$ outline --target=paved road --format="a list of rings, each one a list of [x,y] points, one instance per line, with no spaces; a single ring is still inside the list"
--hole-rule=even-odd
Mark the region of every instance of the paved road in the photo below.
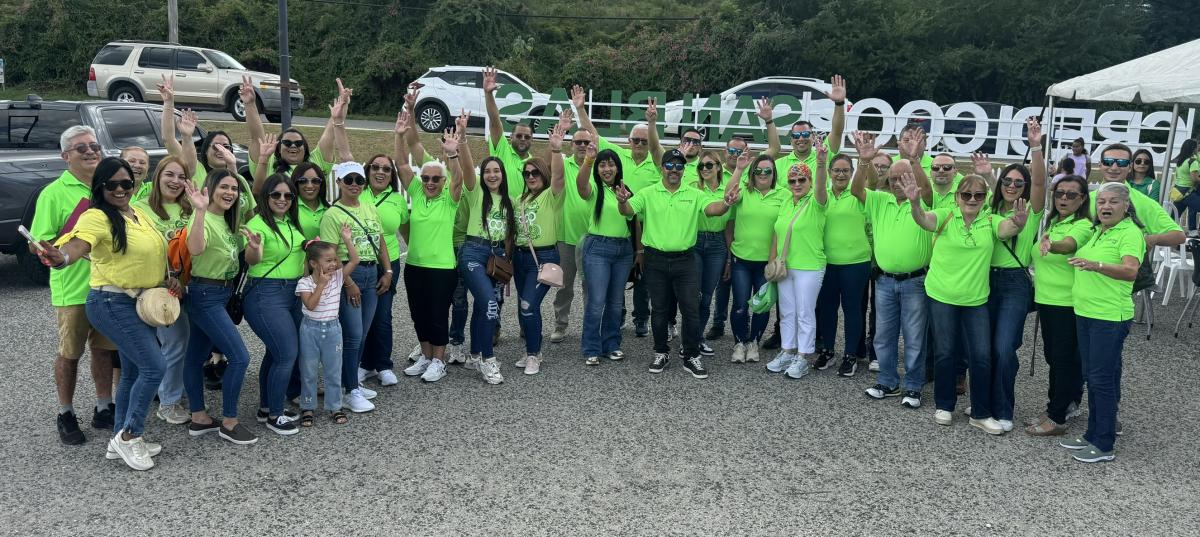
[[[445,380],[431,386],[409,379],[380,391],[375,412],[353,416],[346,427],[324,421],[294,437],[280,438],[256,424],[257,446],[232,446],[213,437],[189,438],[183,429],[151,418],[147,435],[165,445],[156,469],[139,474],[103,457],[105,436],[90,429],[86,446],[62,447],[55,436],[51,357],[56,338],[47,289],[30,286],[16,271],[14,257],[0,256],[0,301],[3,313],[0,358],[7,372],[0,381],[8,427],[1,466],[7,508],[0,510],[0,535],[240,534],[620,535],[1197,535],[1195,508],[1200,486],[1195,440],[1200,433],[1195,411],[1197,334],[1174,340],[1165,326],[1147,343],[1139,327],[1126,345],[1122,418],[1125,430],[1116,463],[1089,466],[1074,462],[1051,441],[1014,433],[995,439],[969,427],[959,414],[952,428],[934,425],[930,405],[915,411],[902,408],[897,400],[870,401],[861,392],[874,381],[865,375],[843,380],[828,370],[797,381],[767,374],[761,367],[711,360],[712,378],[693,380],[676,362],[661,376],[646,373],[648,340],[627,338],[628,360],[587,369],[578,357],[578,337],[547,347],[544,374],[527,378],[510,367],[520,347],[511,306],[505,308],[501,355],[507,382],[494,388],[456,365]],[[1028,377],[1028,339],[1017,389],[1019,419],[1039,412],[1046,388],[1044,363]],[[397,356],[414,343],[403,298],[397,299]],[[243,391],[241,417],[252,416],[259,389],[251,379]],[[1169,308],[1158,307],[1159,321],[1172,324],[1183,302],[1176,298]],[[93,401],[85,366],[77,406],[87,408]],[[254,356],[261,356],[262,346],[243,324],[242,332]],[[729,336],[715,344],[719,354],[731,351]],[[258,378],[256,357],[246,378]],[[210,393],[207,405],[219,409],[219,400]]]
[[[375,130],[392,131],[395,124],[391,122],[348,119],[347,124],[348,128]],[[323,127],[327,122],[327,118],[315,117],[293,116],[293,125]],[[233,121],[233,118],[230,114],[221,112],[197,112],[198,117],[203,121]]]

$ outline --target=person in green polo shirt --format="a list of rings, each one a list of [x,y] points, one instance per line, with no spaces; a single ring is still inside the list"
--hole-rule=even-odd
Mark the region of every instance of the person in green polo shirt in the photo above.
[[[305,256],[302,247],[304,240],[297,214],[297,192],[285,173],[276,173],[265,180],[259,195],[257,214],[246,224],[248,277],[244,293],[244,309],[246,322],[263,343],[266,351],[260,366],[259,385],[259,416],[267,417],[267,428],[281,435],[290,435],[300,431],[291,416],[284,415],[284,403],[288,396],[298,396],[300,392],[286,394],[298,355],[298,338],[300,319],[300,303],[295,293],[296,283],[302,275]]]
[[[522,122],[515,125],[509,138],[504,138],[504,121],[499,112],[494,93],[499,86],[497,79],[497,70],[493,67],[487,67],[483,73],[483,89],[485,100],[485,106],[488,116],[488,147],[490,155],[500,160],[508,178],[519,178],[522,171],[521,165],[533,155],[530,150],[533,131],[529,124]],[[513,180],[508,182],[508,196],[514,199],[520,197],[524,188],[522,181]]]
[[[1176,208],[1182,217],[1186,219],[1188,232],[1194,232],[1197,227],[1197,220],[1200,216],[1200,194],[1196,193],[1194,187],[1195,178],[1200,174],[1200,154],[1196,140],[1188,139],[1182,143],[1180,151],[1173,161],[1177,167],[1174,174],[1174,188],[1171,197]]]
[[[1117,418],[1121,378],[1123,344],[1128,333],[1134,309],[1132,297],[1133,283],[1146,250],[1143,233],[1137,224],[1136,211],[1132,205],[1128,186],[1121,182],[1107,182],[1098,189],[1096,199],[1096,222],[1093,234],[1068,261],[1077,271],[1072,286],[1073,306],[1077,321],[1079,350],[1088,393],[1088,428],[1083,435],[1059,441],[1061,446],[1073,451],[1073,458],[1084,463],[1114,461],[1114,445],[1118,433]]]
[[[789,131],[791,142],[791,151],[777,158],[775,162],[778,177],[786,177],[790,169],[797,164],[804,163],[811,171],[817,168],[817,153],[814,149],[814,140],[813,136],[817,134],[811,123],[805,120],[794,122]],[[831,90],[825,94],[834,104],[831,133],[824,141],[827,156],[831,157],[840,153],[844,133],[845,115],[846,85],[844,79],[839,75],[833,75]],[[776,185],[781,188],[787,185]]]
[[[1083,382],[1077,335],[1077,321],[1073,308],[1072,289],[1076,271],[1068,262],[1079,246],[1086,243],[1094,232],[1087,202],[1088,182],[1081,176],[1072,174],[1060,178],[1052,187],[1053,205],[1047,215],[1038,254],[1033,255],[1035,284],[1035,299],[1044,345],[1044,355],[1049,368],[1048,402],[1044,413],[1026,425],[1025,432],[1033,436],[1055,436],[1065,434],[1068,420],[1076,412],[1082,399]]]
[[[338,88],[337,97],[330,109],[330,115],[315,148],[311,148],[306,137],[296,128],[285,129],[278,136],[278,143],[262,157],[260,143],[267,135],[257,108],[258,98],[249,77],[244,75],[239,90],[239,98],[245,107],[246,125],[250,135],[249,150],[252,160],[248,165],[255,176],[255,183],[260,185],[268,174],[277,173],[292,174],[296,166],[304,162],[313,162],[327,175],[331,172],[333,163],[348,158],[347,138],[345,134],[345,122],[353,89],[344,87],[340,78],[336,80]],[[339,151],[344,157],[337,158]],[[257,186],[254,190],[257,196]]]
[[[729,252],[725,231],[729,218],[729,212],[714,216],[700,215],[698,225],[698,234],[695,249],[699,272],[700,297],[699,310],[700,328],[702,332],[707,324],[712,308],[715,293],[722,281],[727,279]],[[723,157],[722,152],[707,149],[702,152],[698,161],[699,181],[685,182],[688,187],[695,188],[710,196],[723,196],[728,185],[728,178],[724,176],[722,166]],[[698,345],[702,356],[712,356],[715,352],[703,337]],[[724,308],[728,308],[728,297],[726,297]],[[748,156],[742,168],[749,164]],[[723,313],[720,317],[723,325],[724,319]]]
[[[402,194],[402,175],[407,174],[408,178],[404,183],[411,181],[413,173],[407,165],[400,165],[409,156],[403,133],[397,135],[396,140],[400,145],[394,148],[394,158],[383,154],[377,154],[368,159],[365,167],[368,177],[368,189],[364,191],[364,199],[369,194],[378,214],[384,242],[389,254],[390,269],[397,275],[401,270],[401,247],[399,243],[399,229],[408,222],[409,214],[408,202]],[[379,298],[374,318],[364,337],[364,350],[358,373],[361,383],[367,378],[377,376],[381,386],[391,386],[398,383],[391,357],[393,349],[393,320],[392,307],[398,286],[392,285]]]
[[[986,305],[989,293],[989,268],[995,241],[1013,238],[1024,228],[1028,213],[1024,199],[1016,199],[1012,216],[1002,219],[986,209],[988,182],[981,176],[973,174],[963,178],[956,192],[957,208],[926,212],[918,201],[918,183],[909,172],[903,178],[905,194],[910,203],[912,218],[925,230],[934,232],[932,255],[925,289],[930,299],[930,320],[933,325],[935,362],[935,423],[951,426],[957,385],[954,350],[958,338],[963,334],[969,362],[971,409],[970,424],[992,435],[999,435],[1007,432],[992,415],[994,393],[990,322]]]
[[[1129,195],[1130,201],[1145,236],[1146,249],[1151,252],[1154,246],[1176,247],[1186,241],[1186,236],[1180,227],[1163,208],[1159,201],[1148,197],[1136,191],[1131,191]],[[1103,175],[1104,182],[1114,182],[1125,183],[1132,169],[1132,150],[1125,144],[1116,143],[1108,146],[1102,151],[1100,162],[1100,171]],[[1090,207],[1092,214],[1096,214],[1097,191],[1092,191],[1090,197]]]
[[[645,249],[643,274],[651,295],[652,327],[655,354],[648,371],[660,374],[669,363],[670,349],[667,336],[668,320],[674,313],[673,304],[677,306],[682,319],[681,354],[685,368],[696,378],[707,378],[708,372],[701,361],[700,348],[702,329],[699,313],[700,272],[696,259],[697,230],[701,217],[715,217],[725,214],[741,194],[739,189],[735,187],[725,191],[702,190],[683,184],[683,174],[687,161],[684,151],[672,150],[663,156],[662,173],[663,181],[634,195],[626,188],[618,189],[617,197],[621,214],[628,216],[637,215],[643,223],[642,243]],[[720,163],[713,155],[710,159],[714,171]]]
[[[73,404],[78,372],[78,361],[85,349],[85,342],[90,349],[91,367],[97,398],[92,424],[95,428],[112,429],[114,421],[112,397],[113,371],[116,347],[90,324],[85,311],[86,298],[89,292],[90,264],[85,260],[80,260],[63,269],[50,272],[51,303],[55,308],[59,341],[54,367],[54,373],[59,409],[57,424],[60,441],[67,445],[79,445],[87,440],[79,428]],[[64,131],[60,138],[61,155],[68,168],[38,194],[30,232],[35,239],[53,242],[71,229],[78,218],[90,205],[92,177],[103,155],[93,129],[85,126],[75,126]],[[29,245],[29,252],[37,253],[36,247]]]
[[[743,182],[731,178],[730,182],[742,190],[738,201],[731,210],[728,239],[731,256],[730,270],[732,283],[733,309],[730,315],[731,327],[735,342],[730,361],[735,363],[759,361],[759,344],[770,317],[769,312],[750,315],[748,302],[752,294],[766,283],[764,269],[769,257],[769,245],[780,208],[790,194],[785,190],[776,188],[775,167],[771,156],[764,153],[756,156],[748,166],[748,178]],[[737,158],[741,159],[748,154],[744,152]]]

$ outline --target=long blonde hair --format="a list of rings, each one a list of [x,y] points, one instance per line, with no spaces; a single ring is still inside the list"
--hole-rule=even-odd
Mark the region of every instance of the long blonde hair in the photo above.
[[[183,169],[184,180],[191,181],[192,175],[183,159],[173,155],[169,155],[160,160],[153,173],[151,191],[148,199],[148,203],[152,211],[160,218],[165,219],[170,217],[163,206],[164,201],[160,190],[161,176],[166,166],[173,163],[178,165]],[[185,193],[181,193],[175,202],[181,206],[180,214],[183,219],[192,214],[193,210],[189,199]]]

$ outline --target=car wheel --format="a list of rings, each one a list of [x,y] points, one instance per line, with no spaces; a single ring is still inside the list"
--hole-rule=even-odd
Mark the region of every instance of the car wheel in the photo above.
[[[244,103],[241,102],[237,93],[235,92],[228,97],[227,110],[237,122],[244,122],[246,119],[246,111]]]
[[[16,252],[18,264],[24,274],[34,283],[41,286],[47,286],[49,283],[49,268],[42,264],[38,257],[30,252],[22,244]]]
[[[447,126],[447,119],[448,113],[445,107],[435,102],[426,102],[419,107],[417,121],[421,128],[426,132],[439,133],[443,131]]]
[[[114,88],[114,90],[110,92],[110,99],[113,101],[125,103],[133,103],[142,102],[142,97],[140,93],[137,89],[127,84],[120,84]]]

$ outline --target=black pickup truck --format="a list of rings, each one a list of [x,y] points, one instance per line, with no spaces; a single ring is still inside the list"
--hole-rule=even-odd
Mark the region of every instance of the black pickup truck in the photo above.
[[[33,281],[45,285],[48,281],[48,271],[27,249],[26,242],[16,229],[22,224],[29,228],[33,216],[37,194],[67,168],[59,147],[59,136],[68,128],[75,125],[85,125],[94,128],[106,156],[118,156],[122,147],[139,146],[149,151],[151,169],[167,154],[160,129],[161,106],[141,103],[124,103],[104,101],[44,101],[32,94],[24,101],[0,101],[0,253],[17,256],[21,268]],[[198,127],[192,141],[198,148],[206,132]],[[245,149],[235,146],[235,153],[243,163],[246,158]]]

